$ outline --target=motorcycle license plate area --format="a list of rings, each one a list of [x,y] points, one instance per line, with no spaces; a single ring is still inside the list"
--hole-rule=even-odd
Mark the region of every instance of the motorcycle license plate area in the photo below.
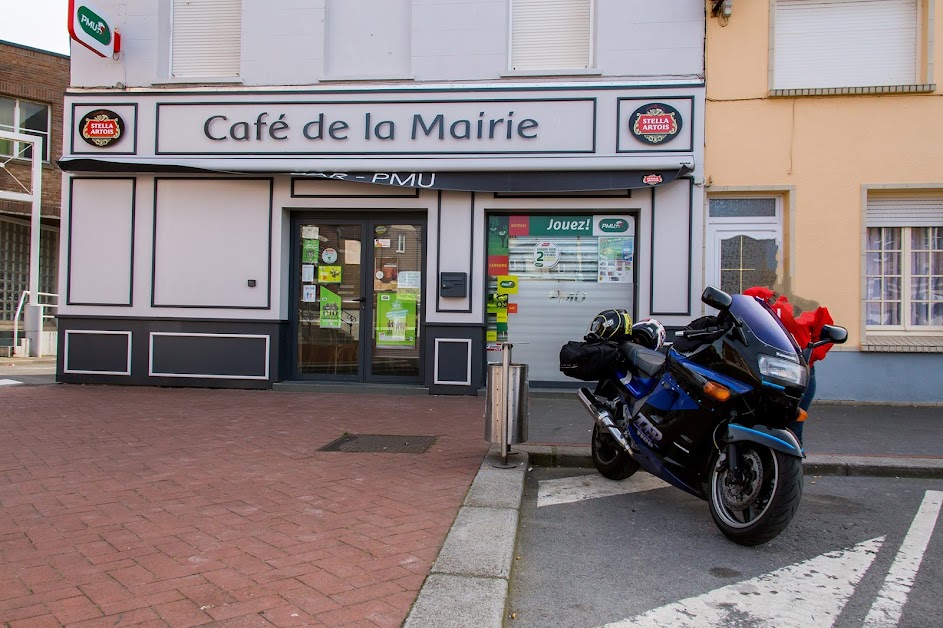
[[[529,365],[529,379],[534,382],[571,382],[558,368],[560,346],[581,336],[594,316],[604,309],[622,308],[634,313],[636,220],[633,216],[608,214],[586,215],[531,215],[490,215],[488,221],[488,272],[487,339],[489,363],[500,363],[500,343],[509,342],[514,344],[513,362]]]

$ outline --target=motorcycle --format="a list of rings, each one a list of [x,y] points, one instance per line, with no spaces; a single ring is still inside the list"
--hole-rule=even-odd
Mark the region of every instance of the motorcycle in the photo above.
[[[579,400],[594,420],[591,448],[594,465],[603,476],[617,481],[627,478],[641,468],[680,489],[707,501],[714,523],[729,540],[750,547],[770,541],[786,528],[798,508],[803,488],[802,461],[805,454],[796,436],[787,427],[790,422],[806,418],[799,405],[808,381],[808,362],[812,349],[825,344],[846,342],[845,328],[825,325],[818,340],[801,349],[770,307],[760,299],[742,295],[729,295],[711,286],[703,292],[702,301],[719,312],[693,321],[681,332],[666,353],[659,352],[665,329],[656,321],[644,321],[633,326],[627,313],[615,309],[597,316],[583,342],[570,342],[561,351],[561,372],[585,380],[599,380],[594,390],[583,386],[578,393]]]

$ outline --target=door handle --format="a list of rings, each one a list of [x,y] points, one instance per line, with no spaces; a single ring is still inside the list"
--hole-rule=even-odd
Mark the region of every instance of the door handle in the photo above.
[[[361,297],[352,299],[350,300],[354,302],[365,303],[366,301],[366,297]]]

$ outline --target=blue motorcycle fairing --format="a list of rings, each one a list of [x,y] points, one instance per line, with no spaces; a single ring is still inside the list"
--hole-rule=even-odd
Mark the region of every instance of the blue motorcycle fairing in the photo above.
[[[636,400],[646,396],[653,390],[658,381],[658,378],[646,378],[638,376],[632,376],[628,382],[624,381],[628,374],[620,371],[617,374],[617,379],[629,392]]]
[[[694,363],[680,356],[680,353],[677,362],[689,370],[705,378],[723,385],[730,389],[737,394],[744,394],[752,389],[752,387],[729,377],[722,375],[704,367]]]
[[[772,429],[762,425],[748,427],[732,423],[728,425],[726,442],[736,442],[745,441],[754,442],[789,455],[801,458],[805,457],[804,452],[796,437],[790,431],[783,429]]]
[[[688,485],[675,475],[661,462],[659,458],[638,435],[634,425],[629,424],[625,432],[635,445],[634,450],[630,455],[649,473],[696,497],[704,498],[700,491]]]

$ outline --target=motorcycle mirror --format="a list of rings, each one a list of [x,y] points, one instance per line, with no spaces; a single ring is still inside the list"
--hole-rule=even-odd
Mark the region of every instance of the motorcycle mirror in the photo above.
[[[823,341],[830,342],[836,344],[842,344],[846,342],[848,334],[846,329],[840,326],[824,325],[820,334],[820,339]]]
[[[702,294],[701,298],[702,302],[709,306],[722,311],[728,309],[732,303],[732,297],[728,294],[714,287],[707,287]]]

